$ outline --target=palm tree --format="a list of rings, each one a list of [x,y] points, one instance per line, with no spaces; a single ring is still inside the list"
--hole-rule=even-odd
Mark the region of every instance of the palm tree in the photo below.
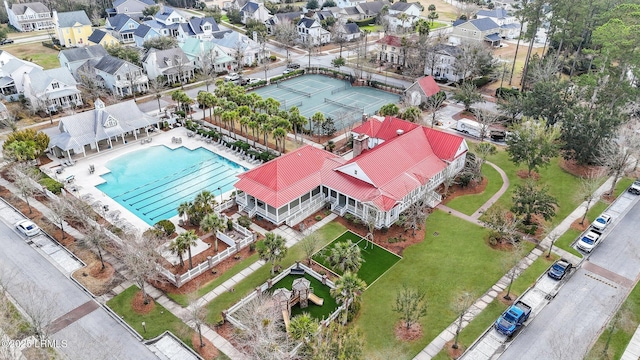
[[[325,117],[323,113],[319,112],[317,112],[312,115],[311,120],[309,123],[310,127],[309,130],[312,131],[311,127],[312,125],[317,128],[321,126],[321,124],[325,121]]]
[[[355,274],[351,272],[347,272],[335,282],[335,288],[331,289],[330,294],[336,299],[337,303],[344,305],[345,310],[343,323],[346,324],[348,317],[348,308],[356,301],[356,297],[364,291],[366,287],[366,283]]]
[[[225,223],[224,219],[214,213],[211,213],[204,216],[200,223],[200,229],[206,233],[211,232],[214,239],[214,250],[218,253],[218,242],[217,231],[224,229]]]
[[[192,269],[193,267],[192,263],[192,259],[191,246],[195,245],[198,238],[194,230],[189,230],[179,235],[178,236],[174,241],[181,242],[183,243],[184,248],[188,250],[189,262],[189,268]]]
[[[352,242],[350,239],[344,242],[338,242],[330,249],[330,253],[328,254],[327,259],[332,268],[343,273],[348,272],[357,272],[364,261],[361,255],[360,247]]]
[[[401,114],[400,118],[414,123],[418,121],[420,119],[422,112],[418,107],[412,106],[408,108]]]
[[[203,91],[201,91],[197,94],[197,98],[196,99],[199,104],[202,108],[203,114],[203,120],[206,121],[206,111],[207,107],[205,104],[207,100],[206,101],[206,96],[207,92]]]
[[[286,246],[285,239],[279,235],[269,232],[265,234],[265,240],[259,244],[258,249],[259,257],[263,260],[271,263],[271,276],[273,276],[275,272],[275,263],[283,259],[287,252],[287,248]]]
[[[223,112],[224,112],[223,108],[219,106],[215,106],[213,109],[213,113],[215,122],[215,125],[218,125],[218,130],[220,130],[220,126],[219,124],[220,118]]]
[[[170,242],[169,249],[172,253],[177,255],[179,258],[180,262],[180,266],[183,267],[184,266],[183,255],[186,249],[185,244],[182,237],[178,236]]]
[[[249,116],[243,116],[239,119],[240,129],[240,135],[248,139],[248,124],[250,123],[251,119],[251,117]],[[246,131],[246,136],[245,134]]]
[[[285,152],[285,141],[287,133],[287,131],[281,127],[277,127],[277,128],[273,130],[273,136],[276,142],[276,152],[279,149],[278,144],[280,144],[282,154],[283,153]]]
[[[265,101],[265,106],[268,114],[275,114],[278,110],[281,104],[276,100],[272,98],[267,98]]]
[[[315,335],[318,330],[319,326],[318,321],[313,318],[306,311],[302,314],[296,316],[291,319],[289,330],[290,334],[293,339],[306,343],[312,339]]]
[[[252,119],[247,125],[252,131],[253,141],[253,145],[255,148],[256,144],[256,132],[259,128],[259,123],[255,120]]]
[[[273,128],[270,119],[269,120],[263,123],[261,123],[260,130],[261,128],[264,138],[264,142],[265,146],[268,152],[269,148],[268,141],[268,136],[271,132]]]
[[[186,221],[189,221],[189,216],[190,210],[193,204],[190,202],[184,202],[180,203],[177,209],[178,213],[180,217],[187,215]]]

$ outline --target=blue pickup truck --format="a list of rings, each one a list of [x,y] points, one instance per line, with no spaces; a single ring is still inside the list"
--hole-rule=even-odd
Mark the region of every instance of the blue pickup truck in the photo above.
[[[499,332],[509,337],[510,337],[521,327],[524,322],[528,319],[531,312],[531,307],[524,303],[519,301],[513,305],[506,310],[496,321],[494,325],[495,329]]]

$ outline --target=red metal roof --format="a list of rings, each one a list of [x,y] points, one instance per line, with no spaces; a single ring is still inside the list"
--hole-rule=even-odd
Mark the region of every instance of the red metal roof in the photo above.
[[[376,43],[388,45],[397,47],[401,47],[402,43],[402,42],[401,38],[396,36],[390,35],[386,35],[381,39],[376,42]]]
[[[440,91],[440,87],[439,86],[431,76],[426,76],[421,78],[417,81],[420,87],[423,91],[427,97],[433,96],[434,95]]]

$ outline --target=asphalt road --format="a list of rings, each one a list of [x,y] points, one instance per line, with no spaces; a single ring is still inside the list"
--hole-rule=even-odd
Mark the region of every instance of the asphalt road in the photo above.
[[[55,324],[50,338],[57,341],[56,350],[69,359],[121,359],[133,356],[137,359],[158,359],[151,351],[128,332],[90,297],[31,246],[7,224],[5,213],[10,211],[4,203],[0,203],[0,250],[0,279],[6,284],[9,293],[18,303],[23,308],[31,313],[40,313],[39,318],[46,322]]]
[[[609,233],[601,244],[594,249],[591,255],[561,289],[553,301],[548,304],[519,335],[500,357],[504,359],[513,359],[530,360],[547,359],[578,360],[583,358],[600,335],[613,315],[635,285],[640,274],[640,243],[637,239],[637,225],[640,221],[640,202],[636,202],[632,208]]]

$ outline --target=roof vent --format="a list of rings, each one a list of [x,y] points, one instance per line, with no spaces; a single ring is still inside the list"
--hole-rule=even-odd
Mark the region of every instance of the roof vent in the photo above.
[[[401,129],[397,129],[396,132],[397,135],[399,136],[403,134],[404,132],[405,131]]]

